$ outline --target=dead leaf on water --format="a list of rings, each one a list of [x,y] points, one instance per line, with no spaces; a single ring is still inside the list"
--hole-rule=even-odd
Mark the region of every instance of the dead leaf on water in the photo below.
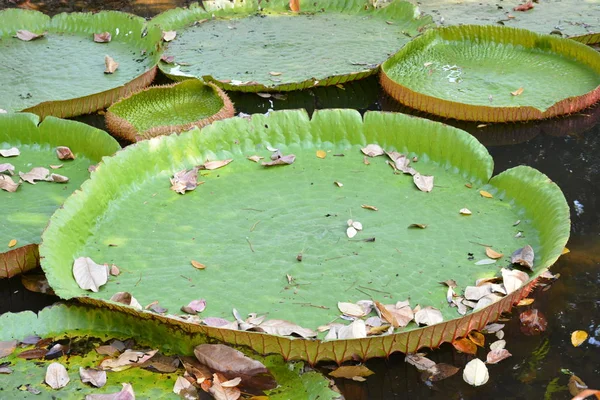
[[[203,184],[204,182],[197,182],[198,171],[199,167],[195,167],[190,170],[182,170],[174,174],[174,176],[170,179],[171,185],[172,185],[170,189],[178,193],[183,194],[187,191],[194,190],[199,184]]]
[[[305,338],[316,337],[318,332],[315,332],[310,329],[299,326],[288,321],[274,319],[265,321],[258,325],[256,330],[265,332],[270,334],[282,336],[289,336],[294,334],[301,337]]]
[[[369,144],[365,147],[360,150],[366,155],[370,157],[374,157],[383,155],[384,154],[384,150],[377,144]]]
[[[289,165],[293,163],[294,163],[296,155],[292,154],[288,155],[282,156],[270,162],[263,162],[261,166],[270,167],[284,165]]]
[[[207,161],[203,164],[197,167],[201,170],[213,170],[224,167],[233,161],[233,159],[224,159],[226,160]]]
[[[570,250],[566,247],[565,246],[561,253],[561,255],[564,255],[570,253]]]
[[[471,215],[472,213],[469,209],[465,208],[463,208],[459,210],[459,213],[462,215]]]
[[[316,157],[323,159],[326,157],[327,153],[323,150],[318,150],[316,153]]]
[[[104,32],[100,33],[94,33],[93,36],[93,41],[97,43],[106,43],[110,42],[112,38],[110,33],[108,32]]]
[[[107,283],[108,277],[107,266],[96,264],[90,257],[79,257],[74,261],[73,268],[73,275],[78,285],[83,289],[88,289],[98,293],[99,288]]]
[[[260,374],[265,374],[269,372],[264,364],[247,356],[241,352],[228,346],[221,344],[202,344],[194,347],[194,353],[198,361],[212,370],[224,373],[228,376],[246,376],[251,377]]]
[[[162,36],[163,41],[168,42],[169,42],[175,39],[176,37],[176,31],[163,31]]]
[[[67,372],[66,368],[61,364],[57,362],[52,362],[47,368],[45,376],[45,383],[49,385],[53,389],[59,389],[65,387],[69,383],[70,379]]]
[[[393,313],[384,305],[381,303],[377,301],[374,302],[374,303],[377,309],[380,313],[382,318],[389,323],[395,328],[398,328],[400,325],[398,321],[395,317]],[[392,307],[394,307],[393,304]]]
[[[490,193],[486,191],[482,190],[479,192],[482,197],[487,198],[493,198],[493,195]]]
[[[538,309],[532,309],[522,312],[519,317],[521,322],[521,332],[526,335],[537,335],[546,330],[548,324],[546,319],[544,315]]]
[[[342,378],[355,380],[362,381],[354,378],[359,377],[363,378],[374,374],[375,373],[364,365],[351,365],[349,366],[341,366],[328,374],[331,376],[337,378]]]
[[[69,181],[69,178],[65,176],[59,174],[55,174],[53,173],[49,175],[45,180],[49,182],[61,183],[65,183]]]
[[[256,163],[257,163],[261,160],[265,158],[257,155],[251,155],[253,156],[248,156],[247,159]]]
[[[354,303],[344,302],[338,302],[337,304],[338,308],[342,314],[347,315],[353,317],[362,317],[366,315],[363,309],[358,305]]]
[[[119,65],[113,58],[107,55],[105,55],[105,68],[104,73],[107,74],[112,74],[118,69]]]
[[[416,367],[418,370],[422,371],[429,370],[437,364],[435,362],[427,358],[421,353],[414,354],[407,354],[404,361]]]
[[[18,30],[15,37],[23,41],[30,41],[38,39],[44,37],[44,35],[48,32],[46,32],[39,34],[34,33],[27,30]]]
[[[378,211],[378,208],[374,206],[365,204],[362,204],[361,207],[362,208],[374,211]]]
[[[467,336],[469,340],[470,340],[478,346],[480,347],[484,347],[485,343],[485,338],[483,334],[479,332],[475,331],[470,331]]]
[[[498,259],[504,256],[502,255],[504,254],[497,252],[490,247],[486,247],[485,251],[487,256],[492,259]]]
[[[525,299],[521,299],[517,304],[517,306],[524,306],[531,305],[534,301],[534,299],[532,298],[523,298]]]
[[[469,354],[476,354],[477,350],[477,345],[470,340],[466,338],[461,338],[453,341],[452,344],[455,349],[461,352]]]
[[[510,270],[504,267],[501,271],[504,286],[506,289],[508,295],[521,287],[528,281],[529,277],[525,272],[517,270]]]
[[[515,251],[511,256],[511,263],[516,264],[523,266],[532,270],[534,261],[534,250],[530,245],[526,245],[526,246],[522,248]]]
[[[417,173],[413,175],[413,180],[415,184],[420,191],[427,192],[431,192],[434,186],[434,176],[430,176],[422,175],[418,173]]]
[[[416,228],[423,229],[427,228],[428,225],[427,224],[423,224],[413,223],[408,226],[408,228]]]
[[[571,333],[571,342],[574,347],[578,347],[586,341],[588,337],[588,333],[582,330],[578,330]]]
[[[521,87],[516,90],[512,92],[511,93],[512,96],[518,96],[522,94],[524,90],[523,87]]]
[[[193,260],[191,260],[191,263],[193,267],[197,269],[203,270],[207,267],[205,265],[197,261]]]
[[[503,348],[500,349],[492,350],[487,354],[486,361],[487,364],[495,364],[513,355],[507,350]]]
[[[357,319],[349,325],[341,327],[339,329],[337,332],[337,339],[355,339],[366,338],[367,336],[366,323],[361,319]]]
[[[422,380],[426,381],[435,382],[445,379],[454,375],[461,369],[455,366],[445,363],[439,363],[434,366],[423,372],[421,376]]]
[[[483,385],[488,382],[489,378],[489,373],[487,368],[485,364],[479,359],[475,358],[467,363],[463,371],[463,377],[464,381],[473,386],[479,386]]]
[[[576,396],[572,400],[578,399],[582,400],[588,398],[591,393],[587,396],[583,393],[589,390],[587,384],[575,375],[571,375],[569,379],[568,386],[569,391],[572,396]],[[580,396],[578,395],[583,394]]]
[[[106,384],[107,380],[107,376],[106,371],[102,370],[98,370],[90,368],[84,368],[80,367],[79,372],[82,383],[89,383],[94,386],[100,388]]]
[[[65,146],[57,146],[56,151],[57,157],[61,160],[72,160],[76,158],[75,156],[69,147]]]
[[[19,156],[20,154],[20,152],[18,148],[14,147],[7,149],[0,149],[0,156],[5,157],[5,158]]]

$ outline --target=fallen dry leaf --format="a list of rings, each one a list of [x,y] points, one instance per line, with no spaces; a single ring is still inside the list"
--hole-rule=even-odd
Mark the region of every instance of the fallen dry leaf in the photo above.
[[[236,387],[226,387],[222,385],[220,380],[217,374],[213,374],[213,380],[212,385],[209,389],[209,393],[217,400],[237,400],[241,395],[240,390]]]
[[[466,338],[461,338],[453,341],[452,344],[455,349],[461,352],[469,354],[476,354],[477,350],[477,345],[470,340]]]
[[[522,248],[515,251],[511,256],[511,263],[520,265],[528,268],[533,270],[534,254],[534,249],[529,245],[527,245]]]
[[[73,160],[76,158],[75,156],[69,147],[65,146],[57,146],[56,151],[57,157],[61,160]]]
[[[44,274],[21,274],[21,282],[26,289],[33,292],[42,293],[52,295],[56,294],[50,286],[46,277]]]
[[[390,165],[396,170],[398,170],[406,174],[414,175],[418,172],[416,170],[409,166],[410,160],[406,155],[393,151],[391,152],[386,152],[386,154],[394,163]]]
[[[504,340],[498,340],[490,344],[490,350],[497,350],[504,349],[506,345],[506,341]]]
[[[121,275],[120,274],[120,270],[117,265],[112,264],[109,269],[109,271],[110,275],[115,276]]]
[[[466,286],[464,293],[464,297],[468,300],[477,301],[486,296],[492,293],[492,287],[490,283],[489,283],[478,286]]]
[[[343,187],[344,186],[343,183],[342,183],[338,181],[334,181],[334,184],[339,187]]]
[[[35,181],[46,181],[50,173],[49,170],[43,167],[34,167],[28,173],[19,172],[19,175],[22,180],[27,182],[31,184],[35,184]]]
[[[18,188],[20,185],[20,183],[15,183],[10,176],[0,174],[0,189],[4,190],[8,192],[15,192]]]
[[[421,376],[424,381],[437,382],[452,376],[456,374],[459,370],[461,369],[452,365],[444,363],[439,363],[423,372]]]
[[[459,213],[462,215],[471,215],[472,213],[469,209],[465,208],[463,208],[459,210]]]
[[[52,169],[59,169],[63,167],[63,164],[58,164],[60,165],[50,165],[48,166]]]
[[[528,2],[521,4],[513,8],[514,11],[526,11],[534,8],[533,2],[532,1],[528,1]]]
[[[14,147],[7,149],[0,149],[0,156],[7,158],[10,157],[15,157],[20,155],[20,151],[18,148]]]
[[[118,69],[119,65],[113,58],[107,55],[105,55],[105,68],[104,73],[107,74],[112,74]]]
[[[362,208],[374,211],[378,211],[378,208],[374,206],[365,204],[361,204],[361,208]]]
[[[436,364],[435,362],[425,357],[420,353],[414,354],[407,354],[404,361],[414,366],[421,371],[425,371],[433,368]]]
[[[205,265],[197,261],[193,260],[191,260],[191,265],[195,268],[200,270],[204,270],[206,267]]]
[[[206,306],[206,300],[204,299],[200,299],[198,300],[194,300],[190,302],[187,306],[184,306],[180,309],[184,312],[194,315],[201,312],[205,310]]]
[[[365,322],[361,319],[357,319],[348,325],[340,327],[337,333],[337,339],[348,339],[363,338],[367,337],[367,333],[366,326]]]
[[[479,386],[483,385],[488,382],[489,378],[489,373],[487,368],[485,364],[479,359],[475,358],[467,363],[463,371],[463,377],[464,381],[473,386]]]
[[[100,366],[103,370],[118,371],[122,371],[142,364],[149,360],[156,354],[158,350],[144,351],[135,351],[130,349],[126,349],[117,359],[106,359],[101,362]]]
[[[187,191],[191,191],[195,189],[198,185],[205,182],[197,182],[198,171],[199,167],[195,167],[190,170],[182,170],[174,174],[174,176],[170,179],[171,185],[170,189],[178,193],[183,194]]]
[[[110,300],[113,301],[130,306],[138,310],[142,310],[143,308],[139,302],[130,293],[126,292],[118,292],[111,296]]]
[[[8,341],[0,341],[0,359],[9,355],[13,353],[16,348],[18,341],[16,340],[12,340]]]
[[[316,153],[316,157],[323,159],[326,157],[327,153],[323,150],[318,150]]]
[[[225,159],[227,160],[208,161],[198,167],[201,170],[213,170],[224,167],[233,161],[233,159]]]
[[[12,176],[14,173],[15,168],[12,164],[8,163],[1,163],[0,166],[0,173],[5,173],[5,172]]]
[[[305,338],[316,337],[317,333],[307,328],[304,328],[300,326],[284,320],[271,319],[263,322],[257,326],[257,329],[270,334],[282,336],[289,336],[295,334],[301,337]]]
[[[45,383],[49,385],[53,389],[59,389],[65,387],[69,383],[70,379],[67,372],[66,368],[61,364],[57,362],[52,362],[47,368],[45,376]]]
[[[493,198],[493,195],[490,193],[486,191],[482,190],[479,192],[482,197],[487,198]]]
[[[486,363],[489,364],[495,364],[513,355],[507,350],[503,348],[500,349],[492,350],[487,354],[486,359]]]
[[[73,275],[78,285],[83,289],[88,289],[94,292],[98,292],[100,286],[105,285],[108,279],[108,271],[106,266],[97,264],[89,257],[79,257],[74,261],[73,268]]]
[[[365,316],[366,314],[362,308],[358,304],[346,302],[338,302],[337,305],[339,310],[345,315],[346,315],[359,318]]]
[[[360,150],[366,155],[370,157],[374,157],[379,156],[385,154],[384,150],[377,144],[369,144],[365,147]]]
[[[414,319],[417,324],[429,325],[433,325],[438,323],[443,322],[443,317],[440,310],[430,306],[426,306],[419,310],[420,311],[415,312]]]
[[[346,231],[346,233],[347,237],[351,239],[352,238],[357,235],[357,231],[353,226],[349,226]]]
[[[268,373],[268,369],[259,361],[249,358],[241,352],[228,346],[221,344],[202,344],[195,347],[194,353],[198,361],[212,370],[223,373],[228,377],[250,377]]]
[[[475,331],[470,331],[467,336],[469,340],[470,340],[478,346],[480,347],[484,347],[485,343],[485,338],[483,334],[479,332]]]
[[[386,306],[381,303],[377,301],[374,302],[374,303],[382,318],[389,323],[395,328],[397,328],[400,326],[398,321],[395,317],[395,316]],[[394,307],[394,305],[391,306]]]
[[[521,324],[520,328],[522,333],[529,336],[533,335],[537,335],[546,330],[547,326],[547,321],[544,315],[539,310],[535,309],[531,309],[523,312],[519,316]]]
[[[162,36],[162,38],[165,42],[169,42],[175,39],[176,35],[176,31],[163,31]]]
[[[501,271],[504,286],[508,295],[521,287],[529,280],[529,276],[525,272],[517,270],[510,270],[506,268],[502,268]]]
[[[408,226],[408,228],[417,228],[424,229],[429,225],[425,224],[419,224],[413,223]]]
[[[417,173],[413,175],[413,181],[419,190],[425,192],[431,192],[433,188],[434,184],[434,178],[435,177],[431,176],[422,175],[418,173]]]
[[[79,371],[81,380],[84,383],[89,383],[94,386],[100,388],[106,384],[107,380],[107,375],[105,370],[88,369],[80,367]]]
[[[337,378],[353,379],[357,377],[367,377],[375,373],[364,365],[352,365],[350,366],[341,366],[328,374],[331,376]]]
[[[30,41],[38,39],[43,37],[46,33],[46,32],[39,34],[34,33],[27,30],[17,30],[16,35],[15,37],[23,41]]]
[[[10,248],[14,247],[17,243],[17,240],[15,239],[11,239],[8,244],[9,249]]]
[[[185,377],[181,376],[178,376],[173,388],[173,392],[183,398],[187,398],[182,396],[181,395],[183,390],[184,394],[188,389],[193,387],[191,383]]]
[[[46,181],[50,182],[61,183],[65,183],[69,181],[69,178],[65,176],[58,174],[51,173],[46,179]]]
[[[487,256],[492,259],[498,259],[504,256],[502,255],[504,254],[497,252],[490,247],[486,247],[485,251]]]
[[[111,345],[105,345],[101,346],[98,346],[95,350],[98,354],[111,356],[112,357],[116,356],[121,352],[117,348]]]
[[[93,41],[97,43],[106,43],[110,42],[112,38],[110,33],[108,32],[104,32],[100,33],[94,33],[93,36]]]
[[[574,347],[578,347],[586,341],[588,337],[588,333],[582,330],[578,330],[571,333],[571,342]]]
[[[521,299],[517,304],[517,306],[526,306],[531,304],[535,301],[534,300],[533,298],[523,298],[525,299]]]
[[[274,76],[278,76],[282,75],[282,72],[269,72],[269,75]]]
[[[521,86],[520,88],[512,92],[511,93],[512,96],[518,96],[522,94],[524,90]]]
[[[289,0],[289,6],[291,11],[294,12],[299,12],[300,10],[300,0]]]
[[[107,394],[90,394],[86,395],[85,400],[135,400],[135,394],[132,385],[128,383],[122,383],[123,388],[120,392]]]
[[[261,163],[262,166],[269,167],[283,165],[288,165],[292,164],[295,160],[295,155],[293,154],[288,154],[290,155],[281,156],[270,162],[265,162]]]
[[[247,159],[254,162],[258,163],[261,160],[265,158],[257,155],[252,155],[254,156],[248,156]]]

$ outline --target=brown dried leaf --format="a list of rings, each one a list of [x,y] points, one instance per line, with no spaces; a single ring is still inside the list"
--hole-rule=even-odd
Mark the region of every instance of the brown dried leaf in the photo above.
[[[414,319],[417,324],[432,325],[443,322],[443,317],[440,310],[430,306],[428,306],[423,308],[416,312],[415,311]]]
[[[433,188],[434,184],[434,176],[430,176],[422,175],[418,173],[417,173],[413,175],[413,181],[419,190],[425,192],[431,192]]]
[[[44,37],[44,35],[48,32],[46,32],[39,34],[34,33],[27,30],[18,30],[15,37],[23,41],[30,41],[38,39]]]
[[[176,31],[163,31],[162,35],[162,39],[166,42],[169,42],[175,39],[177,34]]]
[[[524,306],[531,305],[534,301],[534,299],[532,298],[523,298],[525,299],[521,299],[517,304],[517,306]]]
[[[491,350],[487,355],[486,359],[486,363],[489,364],[495,364],[511,356],[512,356],[512,354],[508,352],[509,351],[503,348],[501,349]]]
[[[119,65],[113,58],[107,55],[105,55],[105,68],[104,73],[107,74],[112,74],[118,69]]]
[[[521,4],[513,8],[514,11],[526,11],[534,8],[533,2],[532,1],[528,1],[528,2]]]
[[[580,378],[575,375],[571,375],[569,379],[568,386],[569,391],[572,396],[577,396],[581,393],[582,393],[588,389],[588,388],[587,384],[580,379]],[[589,396],[583,396],[579,399],[584,399]]]
[[[94,292],[98,292],[100,286],[106,284],[108,277],[108,271],[106,266],[97,264],[90,257],[79,257],[74,261],[73,268],[73,275],[80,288],[87,290],[91,290]]]
[[[466,338],[459,338],[461,339],[454,340],[452,343],[455,349],[461,352],[475,355],[477,351],[477,345],[470,340]]]
[[[425,357],[422,354],[419,353],[415,354],[407,354],[405,358],[405,362],[415,366],[418,370],[423,371],[433,368],[436,364],[435,362]]]
[[[520,88],[512,92],[511,93],[512,96],[518,96],[522,94],[524,90],[523,87],[520,87]]]
[[[501,271],[504,286],[506,290],[507,294],[509,294],[513,292],[521,287],[528,281],[529,277],[525,272],[517,270],[510,270],[503,267]]]
[[[362,208],[374,211],[378,211],[378,208],[374,206],[365,204],[362,204],[361,207]]]
[[[130,293],[126,292],[116,292],[110,299],[110,300],[130,306],[138,310],[142,310],[143,308],[139,302]]]
[[[515,251],[511,256],[511,263],[520,265],[533,270],[534,256],[534,250],[530,245],[526,245],[526,246],[522,248]]]
[[[65,183],[69,181],[69,178],[65,176],[58,174],[51,173],[47,178],[46,181],[50,182],[61,183]]]
[[[350,366],[341,366],[329,373],[330,376],[337,378],[353,379],[356,377],[367,377],[375,373],[364,365],[352,365]]]
[[[15,192],[18,188],[20,185],[20,183],[15,183],[12,179],[11,177],[1,174],[0,175],[0,189],[4,190],[8,192]]]
[[[468,300],[477,301],[486,296],[492,293],[492,285],[489,283],[478,286],[466,286],[464,293],[464,297]]]
[[[519,316],[521,324],[521,332],[527,335],[537,335],[546,330],[547,326],[547,321],[545,317],[539,310],[535,309],[531,309],[523,312]]]
[[[281,156],[270,162],[261,162],[262,166],[269,167],[283,165],[288,165],[292,164],[295,160],[295,155],[293,154],[288,154],[290,155]]]
[[[100,367],[104,370],[118,371],[122,371],[142,364],[149,360],[156,354],[158,350],[153,350],[145,352],[143,351],[135,351],[130,349],[126,349],[117,359],[106,359],[101,362]]]
[[[389,164],[396,170],[398,170],[406,174],[414,175],[418,173],[416,170],[409,166],[411,160],[403,154],[394,151],[392,152],[386,152],[386,154],[394,163],[393,165]]]
[[[491,248],[487,246],[485,251],[487,256],[488,257],[492,259],[498,259],[504,256],[502,253],[497,252]]]
[[[49,170],[43,167],[34,167],[28,173],[19,172],[19,175],[22,180],[27,182],[31,184],[35,184],[35,181],[46,181],[49,174]]]
[[[113,345],[104,345],[102,346],[98,346],[95,350],[98,354],[112,356],[112,357],[117,356],[120,352],[117,348],[112,346]]]
[[[10,157],[15,157],[20,155],[20,152],[18,148],[14,147],[7,149],[0,149],[0,156],[7,158]]]
[[[240,390],[236,387],[226,387],[222,385],[220,380],[217,374],[213,374],[213,384],[209,389],[209,393],[217,400],[237,400],[241,395]]]
[[[76,157],[68,146],[57,146],[56,151],[57,157],[61,160],[74,160]]]
[[[386,321],[390,323],[394,328],[398,328],[400,325],[394,314],[384,305],[378,301],[374,301],[374,304],[381,314],[381,317]],[[395,308],[395,306],[394,305],[390,306]]]
[[[48,352],[49,351],[45,348],[36,348],[34,349],[26,350],[20,353],[17,357],[28,360],[33,359],[42,359]]]
[[[122,383],[123,388],[120,392],[108,394],[92,394],[86,395],[85,400],[135,400],[135,394],[131,384],[127,383]]]
[[[268,369],[261,362],[252,359],[248,357],[241,352],[223,344],[204,344],[195,346],[194,353],[198,361],[214,371],[223,373],[229,377],[252,377],[260,374],[264,374],[268,373]]]
[[[233,159],[224,159],[226,160],[208,161],[198,167],[201,170],[213,170],[224,167],[233,161]]]
[[[284,320],[273,319],[265,321],[258,325],[256,329],[270,334],[282,336],[289,336],[295,334],[301,337],[305,338],[316,337],[318,333],[306,328],[300,326]]]
[[[56,362],[52,362],[47,368],[45,376],[45,383],[49,385],[53,389],[59,389],[65,387],[69,383],[70,379],[68,373],[66,369],[62,364]]]
[[[110,42],[112,38],[110,33],[108,32],[104,32],[100,33],[94,33],[93,36],[93,41],[97,43],[106,43]]]
[[[444,363],[440,363],[427,370],[422,373],[422,379],[426,381],[435,382],[445,379],[454,375],[461,369],[449,364]]]
[[[12,176],[14,173],[15,168],[12,164],[8,163],[1,163],[0,166],[0,173],[5,173],[5,172]]]
[[[88,369],[80,367],[79,371],[81,380],[84,383],[89,383],[94,386],[100,388],[106,384],[107,380],[107,375],[105,370]]]
[[[13,353],[16,348],[18,341],[16,340],[12,340],[10,341],[0,341],[0,358],[6,357],[7,356]]]
[[[386,153],[384,151],[378,144],[369,144],[365,147],[360,150],[366,155],[370,157],[373,157],[380,156]]]
[[[195,167],[190,170],[182,170],[174,174],[173,178],[170,178],[171,185],[172,185],[170,189],[178,193],[183,194],[187,191],[193,190],[200,184],[205,182],[197,182],[198,171],[199,167]]]
[[[480,347],[484,347],[485,343],[485,338],[483,334],[479,332],[475,331],[470,331],[467,336],[469,340],[470,340],[478,346]]]
[[[205,310],[206,306],[206,300],[204,299],[200,299],[198,300],[194,300],[190,302],[187,306],[184,306],[180,309],[184,312],[194,315],[201,312]]]
[[[14,247],[17,243],[17,240],[15,239],[11,239],[8,244],[9,249],[10,248]]]

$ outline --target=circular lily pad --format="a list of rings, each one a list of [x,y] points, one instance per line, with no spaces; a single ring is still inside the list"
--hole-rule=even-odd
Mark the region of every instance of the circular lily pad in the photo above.
[[[196,126],[202,127],[217,120],[232,117],[234,113],[233,104],[229,98],[221,89],[210,83],[206,84],[199,80],[192,79],[186,81],[170,85],[148,88],[116,103],[109,107],[105,116],[107,128],[114,134],[131,141],[146,139],[164,134],[189,130]]]
[[[35,113],[43,117],[49,115],[65,117],[89,113],[108,106],[121,97],[149,85],[154,77],[159,56],[157,48],[161,33],[157,27],[147,27],[143,18],[120,12],[108,11],[95,14],[87,13],[60,14],[51,18],[39,12],[19,9],[0,10],[0,53],[5,61],[0,66],[0,84],[3,88],[3,95],[0,101],[0,108],[9,111],[26,111]],[[106,65],[105,56],[109,56],[119,65],[113,73],[105,73]],[[94,42],[94,34],[110,33],[110,42]],[[14,36],[22,36],[24,31],[42,35],[38,38],[27,41]]]
[[[0,172],[1,179],[10,179],[15,185],[20,181],[19,173],[26,173],[36,167],[46,168],[50,174],[58,174],[68,178],[68,182],[62,183],[38,181],[34,184],[22,182],[14,192],[0,190],[0,202],[2,209],[0,216],[0,278],[9,277],[36,267],[38,263],[38,245],[42,231],[47,224],[49,217],[80,184],[89,177],[88,167],[101,161],[102,156],[113,154],[120,149],[118,143],[106,133],[82,123],[49,117],[39,124],[39,117],[32,114],[0,114],[0,150],[15,148],[20,152],[18,156],[4,157],[0,156],[0,166],[9,164],[13,167]],[[56,151],[57,146],[67,146],[77,158],[73,160],[59,160]]]
[[[462,26],[431,30],[407,45],[382,65],[381,83],[387,92],[398,101],[411,107],[437,115],[463,120],[498,122],[542,119],[575,112],[590,106],[597,102],[600,97],[600,54],[586,46],[570,40],[541,35],[521,29],[486,26]]]
[[[495,319],[526,293],[534,279],[558,258],[569,235],[569,209],[559,188],[538,171],[525,167],[513,168],[491,179],[492,160],[484,147],[466,132],[441,124],[400,114],[369,112],[363,118],[353,110],[318,110],[310,120],[305,111],[285,111],[215,122],[201,130],[143,141],[109,159],[53,217],[42,238],[42,266],[56,294],[143,315],[149,314],[110,300],[115,292],[129,291],[143,307],[148,305],[161,314],[152,316],[224,341],[247,345],[262,353],[277,352],[288,358],[347,360],[354,354],[365,358],[441,344]],[[339,317],[338,302],[354,302],[373,299],[385,305],[408,300],[411,306],[438,308],[445,322],[421,328],[414,321],[390,334],[369,336],[359,340],[305,340],[199,325],[200,318],[221,317],[245,329],[265,330],[243,321],[250,312],[299,325],[290,330],[304,336],[333,321],[348,324]],[[522,286],[502,299],[463,318],[446,300],[447,288],[438,282],[455,279],[457,295],[481,278],[499,276],[501,268],[510,265],[510,253],[529,244],[536,253],[533,270]],[[95,292],[80,289],[73,276],[74,259],[87,256],[99,264],[114,264],[122,271]],[[404,153],[422,178],[396,172],[383,157],[365,157],[360,148],[375,142],[386,150]],[[166,315],[181,315],[180,307],[200,298],[206,300],[205,309],[191,320]],[[185,179],[185,171],[202,164],[194,191]],[[427,181],[422,175],[435,177],[430,193],[419,190],[413,181]],[[505,255],[497,261],[487,259],[485,245]],[[261,162],[280,162],[278,166],[263,166]],[[359,231],[349,235],[349,224]],[[282,157],[271,156],[276,147]]]
[[[376,73],[380,64],[417,34],[419,30],[431,22],[429,17],[419,17],[414,6],[407,2],[393,2],[384,8],[374,9],[368,1],[355,0],[343,2],[332,1],[302,2],[300,13],[290,12],[287,1],[256,2],[236,2],[232,8],[206,10],[198,6],[168,11],[151,20],[165,31],[176,31],[176,38],[169,42],[163,60],[160,64],[161,70],[175,80],[190,77],[204,78],[228,90],[243,91],[285,91],[337,84],[362,78]]]

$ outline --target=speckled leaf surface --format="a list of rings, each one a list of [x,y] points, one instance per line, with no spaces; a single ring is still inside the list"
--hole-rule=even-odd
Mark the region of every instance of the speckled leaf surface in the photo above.
[[[150,320],[139,320],[129,315],[116,311],[82,306],[59,304],[42,310],[38,315],[31,312],[7,313],[0,316],[0,340],[20,340],[35,334],[40,337],[57,339],[66,338],[76,339],[85,337],[98,338],[89,344],[112,339],[123,340],[133,338],[139,347],[157,349],[163,354],[193,356],[194,347],[207,341],[203,335],[186,334],[170,326]],[[173,373],[158,373],[139,368],[134,368],[117,372],[108,372],[107,385],[99,389],[82,383],[79,376],[79,367],[89,368],[97,367],[106,356],[97,354],[91,346],[89,353],[76,356],[62,357],[51,361],[37,360],[24,360],[17,357],[22,349],[2,359],[2,363],[8,362],[13,372],[8,375],[2,375],[2,399],[81,399],[88,394],[112,393],[120,391],[123,383],[131,383],[138,399],[179,399],[172,391],[177,376],[183,376],[183,370]],[[329,380],[317,372],[304,372],[302,363],[286,364],[280,356],[261,357],[246,350],[247,355],[263,363],[276,379],[279,387],[267,393],[271,399],[280,400],[293,398],[330,399],[338,398],[339,394],[329,389]],[[61,362],[69,372],[70,382],[64,389],[52,390],[43,383],[46,367],[53,361]],[[36,395],[18,388],[28,384],[43,393]]]
[[[172,78],[179,79],[191,76],[213,81],[225,89],[242,91],[291,90],[336,84],[363,78],[376,72],[378,65],[418,34],[419,30],[431,22],[430,17],[419,17],[414,6],[406,2],[394,2],[383,9],[375,9],[366,1],[301,1],[301,13],[290,13],[287,1],[279,0],[261,4],[251,1],[239,2],[232,8],[212,10],[208,12],[198,6],[165,12],[151,21],[166,30],[177,30],[177,37],[168,44],[165,54],[174,57],[174,64],[160,63],[160,69]]]
[[[387,304],[410,298],[412,305],[440,307],[446,323],[420,329],[413,323],[395,335],[336,342],[305,341],[192,325],[166,317],[156,317],[223,340],[247,344],[261,352],[278,352],[289,358],[344,360],[354,354],[369,357],[436,345],[497,316],[520,292],[461,321],[455,310],[445,306],[446,288],[438,282],[454,278],[461,287],[472,285],[477,278],[495,275],[508,260],[484,267],[473,263],[485,256],[485,248],[478,243],[489,243],[506,254],[523,245],[523,239],[515,238],[514,220],[521,219],[520,228],[539,256],[534,275],[551,265],[560,253],[569,233],[568,208],[560,190],[552,183],[538,200],[539,209],[556,214],[560,224],[547,228],[542,236],[539,223],[518,197],[538,196],[537,190],[524,190],[530,184],[518,168],[495,177],[514,176],[514,192],[489,183],[493,163],[485,148],[465,132],[437,123],[400,114],[368,112],[363,120],[355,110],[316,111],[311,121],[303,111],[287,111],[221,121],[199,131],[139,143],[114,157],[84,185],[81,195],[69,197],[64,207],[55,214],[42,240],[43,267],[55,292],[63,298],[80,297],[85,301],[123,309],[108,300],[115,291],[130,291],[143,305],[157,301],[172,314],[199,295],[208,301],[202,315],[232,319],[232,307],[242,314],[267,313],[269,318],[289,320],[311,330],[338,317],[337,302],[372,298]],[[369,143],[378,143],[386,149],[404,152],[419,159],[413,166],[422,173],[436,176],[432,193],[419,192],[408,175],[396,175],[380,156],[365,166],[360,148]],[[70,274],[73,260],[80,256],[92,257],[98,263],[115,263],[124,271],[95,294],[80,290]],[[201,174],[204,184],[182,196],[169,189],[169,178],[175,172],[209,160],[234,159],[227,167]],[[268,145],[296,155],[295,164],[267,169],[245,158],[255,154],[269,158]],[[364,228],[355,239],[376,238],[375,242],[351,241],[346,237],[347,219],[360,221]],[[544,182],[546,178],[534,169],[528,180]],[[494,194],[494,199],[481,198],[477,187]],[[407,229],[411,223],[428,223],[427,229]],[[206,265],[204,270],[193,269],[191,259]],[[474,212],[466,218],[458,212],[465,206]],[[378,207],[378,212],[363,208],[364,204]],[[323,149],[327,155],[322,159],[314,154]],[[465,188],[465,182],[473,182],[473,189]],[[286,274],[294,278],[294,285],[287,281]],[[80,241],[66,240],[78,236]]]
[[[0,159],[2,163],[8,162],[14,165],[15,171],[14,181],[18,181],[18,171],[27,172],[34,167],[44,167],[55,173],[69,177],[69,182],[61,184],[48,182],[38,182],[34,185],[25,182],[13,193],[0,191],[0,278],[12,276],[37,265],[37,246],[42,232],[52,214],[72,192],[80,186],[83,181],[89,177],[88,167],[99,162],[104,155],[111,155],[120,149],[118,143],[106,133],[82,123],[49,117],[39,124],[39,117],[32,114],[0,114],[0,149],[16,147],[21,151],[20,156]],[[59,160],[56,154],[56,146],[67,146],[76,154],[76,160]],[[7,247],[12,239],[18,241],[14,247]],[[63,164],[61,168],[54,170],[48,166]]]
[[[0,66],[0,84],[3,88],[3,95],[0,101],[0,108],[9,111],[30,111],[42,116],[51,115],[63,117],[92,112],[109,105],[120,97],[137,89],[148,85],[153,78],[159,56],[157,48],[161,33],[156,27],[147,27],[143,18],[120,12],[81,13],[63,14],[50,18],[36,11],[15,9],[0,10],[0,53],[5,61]],[[42,38],[30,41],[23,41],[13,37],[16,31],[23,29],[38,33],[48,32]],[[113,74],[105,74],[105,55],[112,57],[120,65]],[[93,33],[110,32],[113,39],[107,43],[97,43],[93,41]]]
[[[450,27],[429,31],[406,46],[382,65],[382,84],[391,95],[406,105],[438,115],[457,119],[495,122],[538,119],[575,112],[594,104],[600,96],[600,54],[584,45],[568,40],[517,29],[474,25],[472,26]]]

